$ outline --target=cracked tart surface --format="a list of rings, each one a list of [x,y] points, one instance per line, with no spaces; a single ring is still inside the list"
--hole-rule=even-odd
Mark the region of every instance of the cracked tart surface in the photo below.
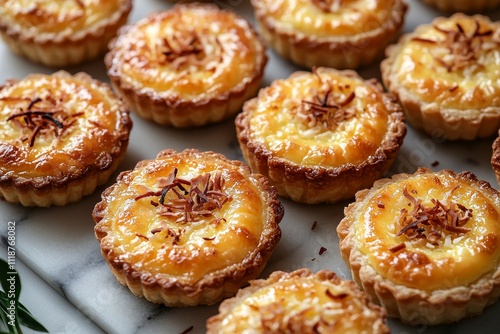
[[[258,90],[267,60],[265,46],[246,19],[232,12],[220,9],[212,4],[191,3],[175,5],[172,9],[154,14],[122,29],[118,37],[110,45],[111,50],[105,58],[108,74],[114,87],[141,117],[163,125],[169,125],[182,128],[200,126],[221,121],[239,112],[244,101],[254,96]]]
[[[403,24],[407,9],[406,1],[399,0],[252,0],[252,4],[259,27],[259,31],[269,45],[273,47],[280,55],[299,65],[310,68],[314,66],[322,66],[343,69],[354,69],[371,63],[383,55],[385,47],[394,40],[399,33]]]
[[[419,26],[414,32],[404,35],[397,44],[389,46],[387,50],[387,58],[381,64],[382,77],[387,89],[399,98],[404,107],[408,121],[415,128],[423,130],[433,136],[454,140],[471,140],[488,137],[497,133],[500,126],[500,53],[500,24],[480,15],[469,16],[459,13],[447,18],[436,18],[432,23]]]
[[[212,304],[226,297],[233,296],[240,287],[260,274],[281,236],[281,231],[278,225],[284,213],[276,192],[264,176],[251,173],[249,167],[238,161],[232,161],[217,153],[188,149],[181,152],[167,150],[160,152],[155,159],[140,161],[134,169],[120,174],[116,183],[103,193],[101,202],[96,205],[92,216],[96,222],[95,233],[100,243],[102,253],[119,282],[129,287],[135,295],[144,297],[150,301],[171,306],[191,306],[199,304]]]
[[[277,187],[280,195],[302,203],[334,202],[353,197],[356,191],[370,186],[387,171],[397,154],[407,132],[401,108],[393,96],[383,93],[379,84],[372,80],[366,81],[354,72],[349,70],[339,71],[327,68],[316,68],[311,72],[296,72],[286,79],[275,80],[270,86],[262,89],[257,97],[245,103],[243,110],[236,118],[237,137],[244,157],[254,172],[258,172],[268,176],[272,184]]]
[[[10,48],[15,52],[31,60],[44,65],[58,67],[73,65],[95,58],[107,52],[107,45],[111,38],[115,36],[118,29],[127,22],[132,6],[132,0],[78,0],[56,1],[21,0],[0,0],[0,34]]]
[[[489,305],[497,301],[500,295],[500,194],[486,182],[479,180],[470,172],[457,173],[447,170],[436,172],[423,168],[412,174],[397,174],[390,179],[378,180],[371,189],[362,190],[356,194],[356,201],[346,208],[345,217],[338,226],[337,230],[340,240],[340,249],[343,259],[351,270],[354,280],[370,295],[371,299],[386,308],[389,316],[401,318],[406,323],[432,325],[455,322],[467,317],[478,315]]]
[[[219,314],[207,319],[207,334],[221,333],[242,333],[247,331],[254,333],[299,333],[303,334],[316,333],[358,333],[371,334],[390,333],[389,328],[386,323],[386,312],[380,307],[370,302],[366,294],[360,290],[353,281],[342,279],[332,272],[325,269],[313,274],[309,269],[299,269],[289,273],[278,271],[271,274],[269,278],[251,281],[249,287],[241,289],[235,297],[223,301],[219,308]]]
[[[62,70],[51,75],[39,74],[32,74],[21,80],[9,80],[0,86],[0,121],[3,125],[0,131],[0,197],[10,202],[19,203],[25,206],[40,206],[65,205],[93,192],[97,186],[105,183],[116,169],[125,155],[132,125],[128,109],[111,90],[108,85],[91,78],[88,74],[80,73],[72,75]]]

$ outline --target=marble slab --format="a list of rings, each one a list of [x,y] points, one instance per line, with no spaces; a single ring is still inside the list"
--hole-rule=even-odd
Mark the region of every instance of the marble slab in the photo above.
[[[205,319],[217,313],[217,307],[170,308],[150,303],[133,295],[116,281],[100,254],[99,245],[93,233],[92,209],[100,198],[101,187],[97,192],[78,203],[59,208],[41,209],[28,209],[0,201],[0,235],[5,243],[7,221],[16,221],[17,257],[50,286],[97,325],[103,331],[109,333],[181,333],[190,329],[189,333],[205,333]],[[306,206],[282,199],[285,209],[285,215],[281,224],[283,236],[262,276],[266,276],[275,270],[290,270],[306,267],[313,270],[330,269],[349,279],[350,275],[339,254],[336,226],[343,217],[343,210],[348,202],[331,205]],[[178,150],[189,148],[219,152],[232,159],[242,159],[237,144],[233,119],[220,124],[196,130],[180,130],[163,128],[133,116],[134,124],[127,156],[119,170],[131,169],[139,160],[153,158],[159,150],[170,148]],[[419,165],[436,170],[447,168],[457,171],[468,170],[496,186],[496,182],[490,164],[492,139],[472,142],[442,143],[410,128],[403,147],[390,172],[414,172]],[[500,325],[500,302],[488,309],[478,318],[466,320],[450,326],[427,327],[423,326],[412,327],[403,325],[397,320],[390,320],[391,331],[398,334],[437,333],[497,333]],[[35,65],[12,54],[4,45],[0,43],[0,83],[9,78],[21,78],[32,72],[49,73],[55,70]],[[417,24],[428,22],[439,13],[425,6],[418,0],[408,0],[411,6],[404,30],[411,31]],[[262,85],[267,86],[273,79],[286,77],[297,68],[269,51],[270,58]],[[136,21],[151,12],[168,8],[172,2],[157,0],[136,1],[131,20]],[[83,70],[99,80],[108,81],[102,60],[80,66],[67,68],[72,74]],[[252,13],[248,0],[214,1],[219,6],[242,13],[253,21]],[[33,303],[39,321],[52,316],[49,297],[47,304]],[[365,78],[380,77],[378,66],[359,71]],[[490,15],[497,20],[500,13],[496,12]],[[310,229],[315,221],[318,225],[314,230]],[[320,255],[322,246],[328,250]]]

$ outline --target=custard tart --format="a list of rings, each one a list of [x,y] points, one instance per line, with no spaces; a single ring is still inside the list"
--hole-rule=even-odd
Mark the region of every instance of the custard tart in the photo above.
[[[169,10],[154,14],[122,29],[117,37],[110,45],[111,50],[105,57],[108,74],[115,89],[139,116],[162,125],[184,128],[200,126],[221,121],[239,112],[244,101],[254,96],[258,90],[267,60],[265,46],[246,19],[232,12],[220,9],[213,4],[192,3],[188,4],[178,4]]]
[[[487,10],[491,10],[500,7],[500,0],[473,0],[475,1],[467,0],[422,0],[426,3],[440,10],[448,12],[470,12],[468,13],[477,12],[482,12]]]
[[[423,167],[413,174],[396,174],[392,178],[377,181],[371,189],[362,190],[356,194],[356,200],[345,209],[345,216],[338,226],[341,255],[351,271],[354,279],[370,296],[373,301],[383,306],[391,317],[397,317],[406,323],[432,325],[455,322],[468,317],[479,315],[488,306],[498,300],[500,292],[500,193],[484,181],[480,180],[470,172],[455,173],[449,170],[434,172]]]
[[[387,89],[398,97],[405,109],[408,122],[417,129],[421,129],[432,136],[452,140],[471,140],[493,136],[500,127],[500,53],[500,23],[491,21],[487,17],[478,15],[470,16],[460,13],[447,18],[436,18],[431,24],[421,25],[414,32],[407,34],[396,44],[388,47],[387,58],[381,64],[382,77]]]
[[[316,68],[311,72],[295,72],[289,78],[276,80],[268,87],[262,89],[257,97],[246,102],[241,113],[237,116],[235,121],[238,141],[245,159],[253,171],[266,175],[282,196],[290,198],[294,201],[309,204],[332,203],[353,197],[356,191],[371,186],[375,180],[383,176],[392,164],[406,135],[406,128],[401,108],[393,96],[383,92],[380,84],[373,80],[365,80],[351,70],[340,71],[328,68]]]
[[[353,281],[341,279],[333,272],[326,270],[319,271],[315,274],[308,269],[299,269],[289,273],[278,271],[273,273],[266,279],[255,280],[250,282],[250,286],[240,290],[236,296],[222,302],[219,308],[219,314],[208,319],[207,324],[207,334],[242,333],[298,333],[303,334],[326,333],[347,333],[372,334],[391,333],[386,323],[386,313],[382,308],[372,303],[364,292],[360,290]]]
[[[10,48],[15,52],[33,61],[47,66],[60,67],[78,64],[102,56],[107,50],[107,44],[116,34],[118,29],[127,22],[132,6],[132,0],[77,0],[55,1],[23,0],[0,0],[0,34]]]
[[[181,152],[166,150],[159,153],[155,159],[140,161],[133,170],[121,172],[116,183],[104,191],[101,202],[94,207],[95,233],[100,243],[102,254],[119,282],[129,288],[135,295],[143,297],[152,302],[173,306],[191,306],[201,304],[212,304],[235,294],[240,287],[260,274],[281,236],[279,225],[284,212],[276,191],[261,174],[253,174],[243,162],[229,160],[219,153],[187,149]]]
[[[254,10],[260,33],[266,41],[279,55],[299,65],[310,69],[314,66],[322,66],[340,69],[353,69],[370,64],[383,56],[385,47],[393,41],[399,34],[403,25],[408,6],[404,0],[262,0],[251,0]]]
[[[106,182],[125,156],[132,124],[127,107],[121,102],[108,85],[91,78],[88,74],[80,73],[72,75],[62,70],[51,75],[39,74],[32,74],[21,80],[10,80],[0,86],[0,122],[2,126],[0,130],[0,198],[27,206],[41,206],[62,205],[80,200],[84,196],[94,192],[96,187]]]

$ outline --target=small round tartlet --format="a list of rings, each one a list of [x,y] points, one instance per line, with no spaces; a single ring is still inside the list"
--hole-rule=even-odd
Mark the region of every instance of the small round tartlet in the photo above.
[[[467,0],[422,0],[426,3],[440,10],[448,12],[463,12],[472,13],[483,12],[487,10],[491,10],[500,7],[500,0],[473,0],[475,1]]]
[[[278,271],[273,273],[266,279],[255,280],[250,282],[250,286],[240,290],[236,296],[221,303],[218,315],[212,317],[207,320],[207,334],[242,333],[299,333],[303,334],[324,333],[348,333],[371,334],[391,333],[386,323],[386,311],[371,302],[366,294],[358,288],[355,282],[342,279],[333,272],[324,269],[314,274],[308,269],[299,269],[290,273]]]
[[[33,61],[47,66],[60,67],[79,64],[96,58],[106,53],[108,43],[116,34],[118,29],[127,22],[132,6],[132,0],[73,0],[61,1],[15,0],[1,0],[0,5],[0,34],[10,48],[15,52]]]
[[[235,121],[238,141],[244,157],[253,171],[266,175],[278,190],[280,195],[301,203],[313,204],[320,203],[331,203],[354,197],[355,191],[369,187],[389,169],[395,158],[406,134],[403,113],[395,98],[383,92],[380,84],[373,80],[364,80],[352,70],[340,71],[328,68],[316,68],[311,72],[295,72],[289,78],[276,80],[268,87],[262,89],[257,97],[246,102],[241,113],[237,116]]]
[[[500,126],[500,56],[500,22],[491,22],[489,18],[480,15],[470,16],[459,13],[447,18],[436,18],[431,24],[421,25],[414,32],[404,35],[397,44],[389,46],[387,50],[387,57],[381,64],[382,77],[387,89],[398,97],[405,109],[408,122],[417,129],[421,129],[432,136],[452,140],[470,140],[489,137],[497,133]]]
[[[129,110],[112,91],[109,85],[91,78],[88,74],[80,73],[72,75],[62,70],[51,75],[39,74],[32,74],[21,80],[10,80],[0,86],[0,162],[0,198],[13,203],[20,203],[25,206],[37,206],[46,207],[54,205],[62,206],[79,200],[84,196],[93,193],[98,185],[105,184],[124,157],[127,149],[132,122],[129,116]]]
[[[310,69],[314,66],[332,67],[339,69],[353,69],[370,64],[382,57],[386,46],[392,42],[399,34],[403,25],[408,6],[404,0],[286,0],[251,0],[254,10],[260,33],[269,45],[281,56],[299,65]]]
[[[449,170],[435,172],[421,167],[414,174],[396,174],[392,178],[377,181],[371,189],[362,190],[356,194],[356,200],[345,209],[345,216],[336,229],[339,235],[341,255],[351,271],[354,279],[370,296],[372,300],[386,309],[389,317],[397,317],[406,323],[432,325],[455,322],[467,317],[479,315],[489,305],[497,301],[500,294],[500,193],[484,181],[478,179],[470,172],[455,173]]]
[[[140,161],[134,169],[120,174],[116,183],[103,192],[102,201],[95,206],[93,213],[96,237],[100,242],[102,254],[119,282],[128,287],[135,295],[143,297],[152,302],[173,306],[192,306],[200,304],[212,304],[235,294],[240,287],[258,276],[264,268],[281,236],[279,225],[284,213],[276,191],[263,175],[255,174],[242,162],[229,160],[219,153],[187,149],[181,152],[166,150],[159,153],[155,159]]]
[[[110,43],[110,51],[105,58],[108,74],[115,89],[139,116],[162,125],[184,128],[201,126],[222,121],[239,112],[244,102],[257,94],[267,61],[266,47],[246,19],[232,12],[220,9],[213,4],[191,3],[189,4],[178,4],[169,10],[153,14],[132,25],[127,26],[120,30],[119,36]]]

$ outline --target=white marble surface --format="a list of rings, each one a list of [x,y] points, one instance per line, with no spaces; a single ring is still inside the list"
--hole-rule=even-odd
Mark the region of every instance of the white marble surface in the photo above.
[[[43,280],[19,259],[15,260],[15,269],[19,274],[21,282],[21,287],[20,302],[30,311],[34,318],[40,322],[50,333],[57,334],[68,334],[103,333],[103,331],[67,300],[53,289]],[[0,258],[7,261],[7,249],[0,245]],[[22,333],[26,334],[40,333],[25,327]]]
[[[217,306],[175,309],[153,304],[134,296],[116,281],[100,254],[99,245],[93,234],[94,223],[91,216],[92,208],[99,200],[103,186],[94,194],[75,204],[60,208],[40,209],[27,209],[20,206],[0,202],[0,234],[5,244],[7,221],[16,221],[17,255],[20,260],[63,297],[88,317],[82,323],[93,322],[107,333],[180,333],[193,326],[191,333],[204,333],[206,319],[217,312]],[[329,269],[344,277],[351,277],[338,252],[338,238],[334,229],[343,216],[343,210],[347,202],[331,205],[305,206],[283,199],[285,215],[281,224],[283,236],[262,276],[264,277],[275,270],[291,270],[306,266],[312,270]],[[233,120],[197,130],[178,130],[161,127],[135,117],[129,150],[120,170],[130,169],[140,160],[154,157],[158,151],[168,148],[178,149],[195,148],[222,153],[232,159],[241,159],[235,135]],[[412,172],[420,165],[434,169],[448,168],[457,171],[469,170],[496,187],[496,182],[489,163],[493,139],[474,142],[440,143],[410,128],[403,147],[392,169],[391,173]],[[497,333],[500,326],[500,302],[488,309],[478,318],[462,321],[454,325],[429,328],[404,326],[397,320],[390,320],[391,331],[396,334],[439,333]],[[0,43],[0,83],[9,78],[21,78],[32,72],[50,73],[55,70],[35,65],[12,54],[4,45]],[[43,296],[43,300],[39,299],[44,288],[31,278],[25,283],[26,289],[34,292],[23,296],[23,300],[42,323],[53,317],[54,308],[61,306],[60,297]],[[411,6],[404,31],[413,30],[417,24],[429,21],[439,13],[423,5],[417,0],[408,0]],[[267,86],[273,79],[287,77],[296,67],[278,58],[273,52],[269,51],[270,58],[263,83]],[[173,3],[163,0],[137,0],[130,21],[136,21],[153,11],[169,8]],[[99,80],[107,81],[104,65],[99,60],[82,66],[67,68],[70,72],[86,71]],[[242,0],[214,1],[222,7],[237,11],[253,20],[249,2]],[[378,66],[361,70],[363,77],[379,77]],[[99,333],[99,329],[88,326],[84,333]],[[64,326],[65,318],[58,318],[59,326]],[[326,252],[319,256],[320,247],[328,248]],[[500,13],[496,12],[490,15],[498,20]],[[310,230],[316,220],[318,228]],[[440,163],[432,168],[434,162]]]

